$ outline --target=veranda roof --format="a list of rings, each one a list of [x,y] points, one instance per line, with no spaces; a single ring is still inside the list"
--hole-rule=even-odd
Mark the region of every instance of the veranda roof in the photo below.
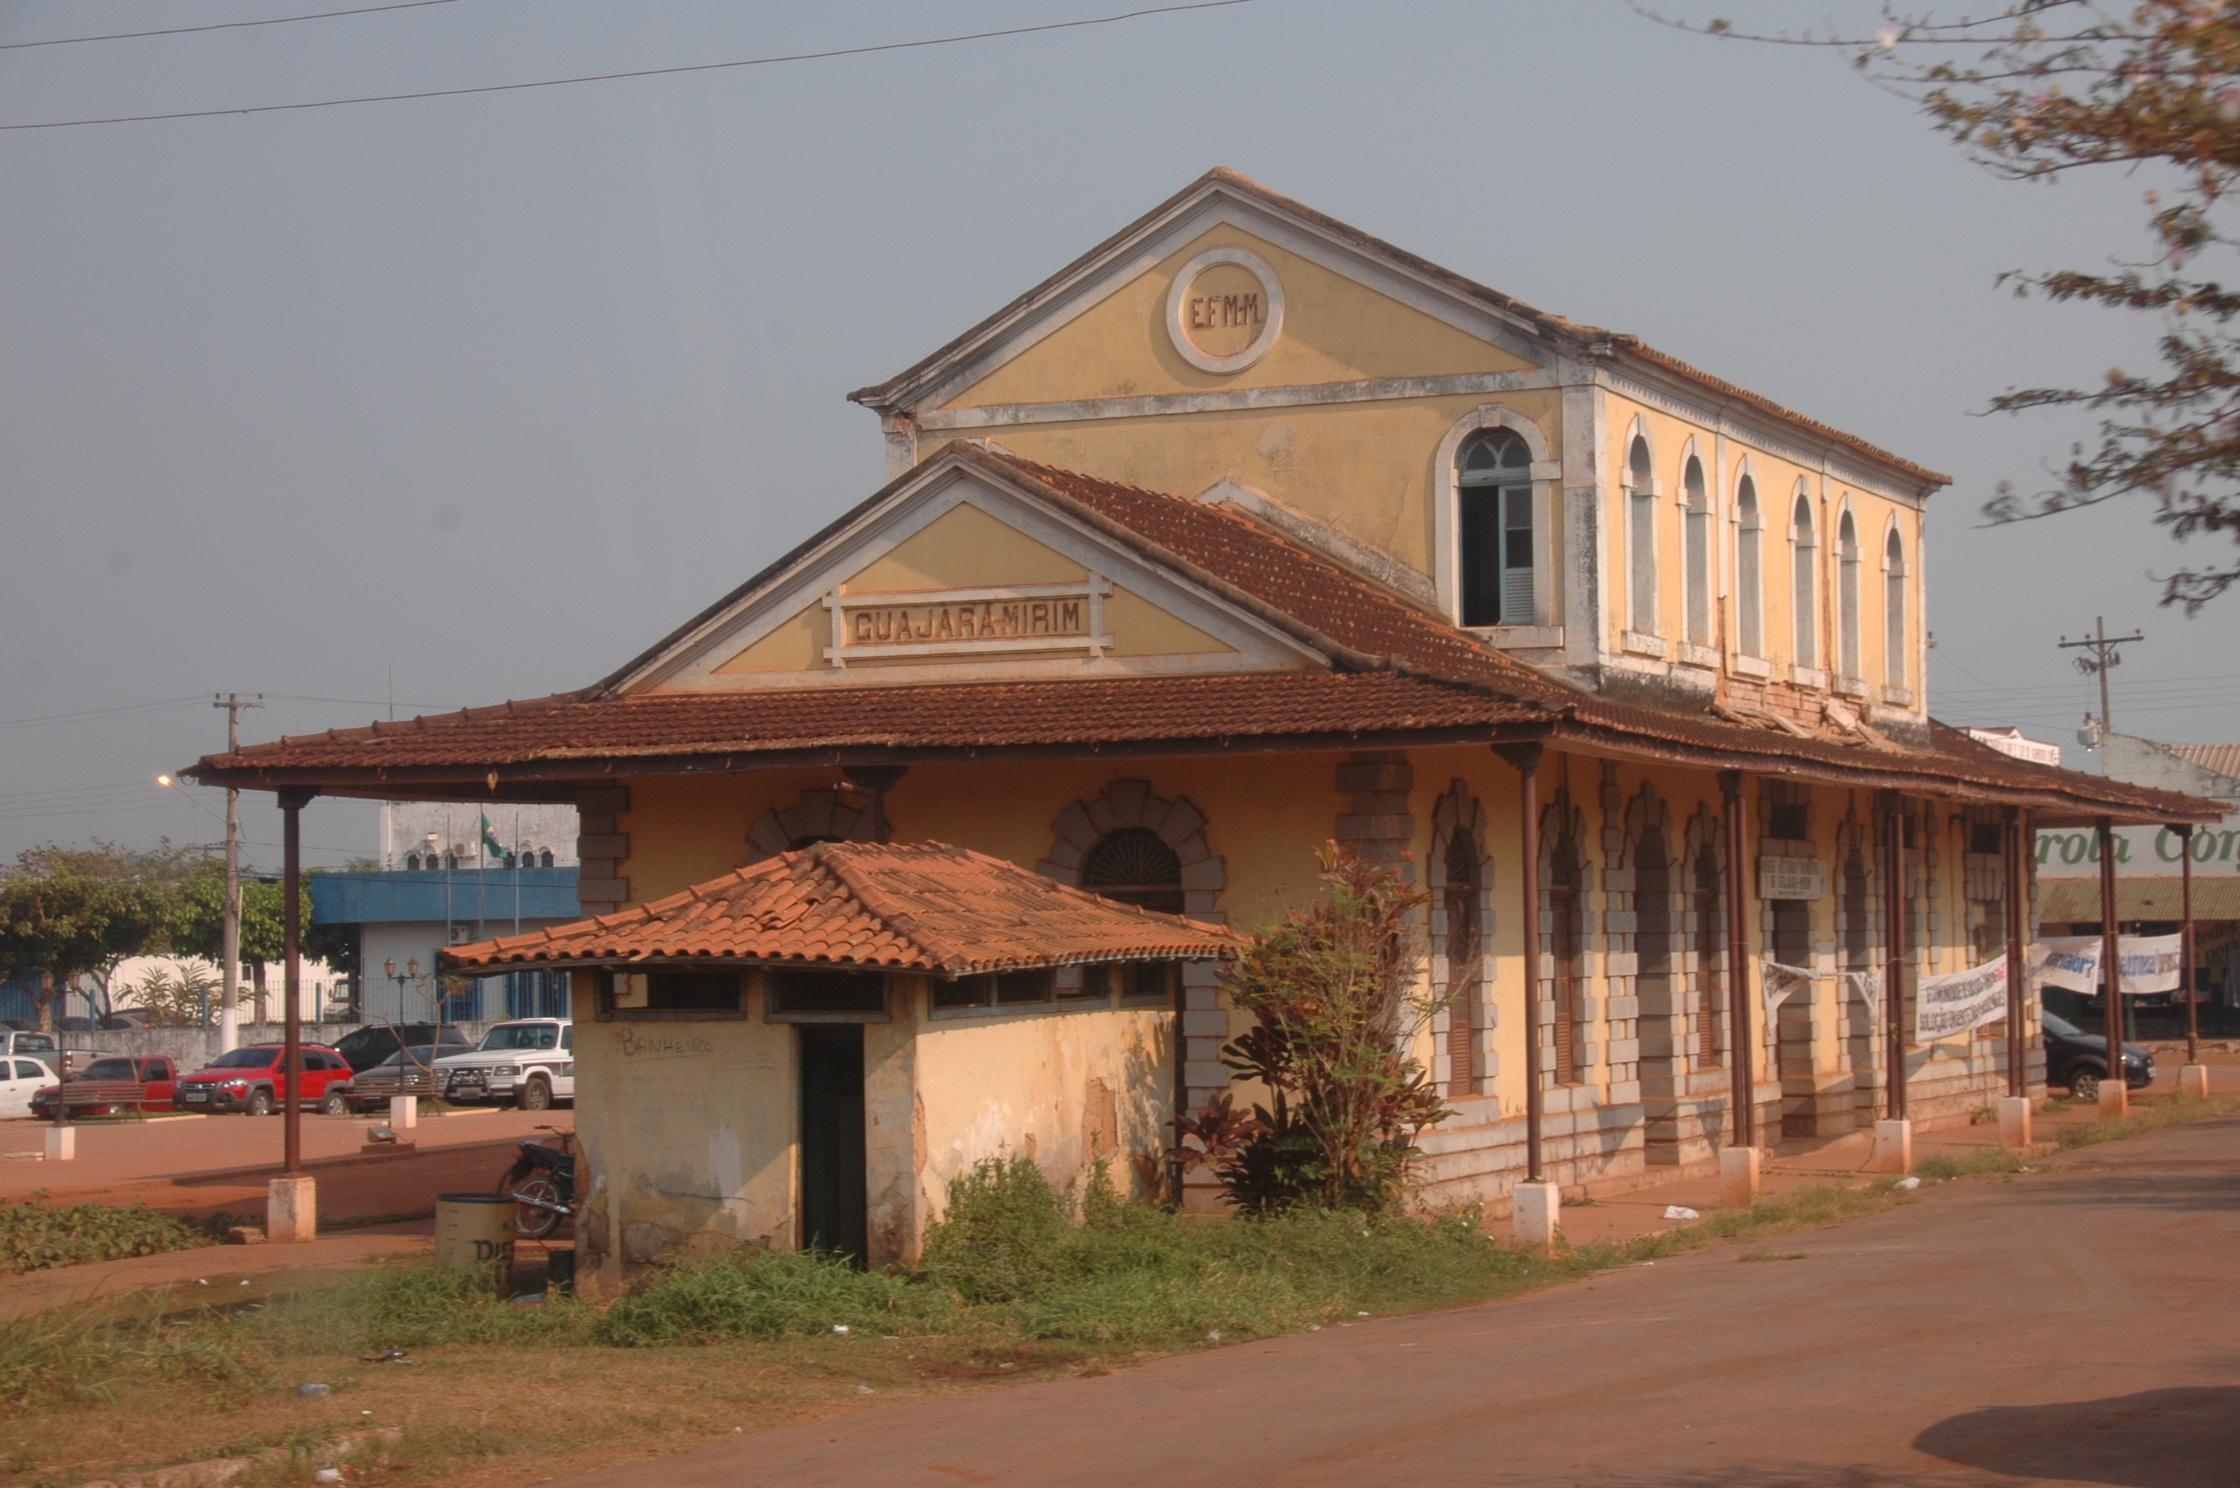
[[[909,971],[944,977],[1101,962],[1223,958],[1235,955],[1243,939],[1220,926],[1131,906],[1049,880],[1001,859],[936,842],[889,844],[829,842],[787,852],[643,906],[545,929],[457,947],[443,954],[448,970],[484,973],[525,966],[625,966],[660,963],[765,964]]]

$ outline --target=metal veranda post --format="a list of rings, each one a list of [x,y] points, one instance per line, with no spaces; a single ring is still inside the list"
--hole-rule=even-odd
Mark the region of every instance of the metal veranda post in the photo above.
[[[2101,980],[2104,1000],[2104,1031],[2108,1069],[2105,1078],[2124,1081],[2123,1018],[2121,1005],[2117,879],[2115,870],[2116,850],[2111,817],[2103,816],[2096,819],[2096,831],[2100,857],[2102,916]]]
[[[1886,1047],[1886,1115],[1893,1120],[1907,1116],[1906,1032],[1904,1027],[1906,1010],[1907,898],[1903,798],[1894,790],[1885,797],[1885,917],[1886,959],[1884,999]]]
[[[280,1080],[284,1149],[284,1174],[293,1177],[301,1173],[301,1096],[303,1088],[300,992],[301,980],[301,912],[300,811],[310,798],[308,793],[284,792],[280,799],[283,815],[284,1043],[282,1075]]]
[[[2181,986],[2186,1000],[2187,1065],[2197,1065],[2200,1061],[2194,959],[2193,863],[2191,845],[2194,829],[2191,824],[2175,827],[2181,846],[2181,932],[2180,965]]]
[[[1720,775],[1727,822],[1728,977],[1731,1083],[1734,1110],[1732,1124],[1735,1146],[1747,1148],[1755,1145],[1754,1071],[1756,1043],[1751,994],[1752,958],[1747,953],[1746,871],[1744,861],[1745,833],[1740,771],[1728,771]]]
[[[2007,1044],[2010,1095],[2026,1095],[2026,1045],[2025,1032],[2027,970],[2024,959],[2024,920],[2027,914],[2023,853],[2029,839],[2020,807],[2008,807],[2005,826],[2005,902],[2007,975],[2008,979]]]

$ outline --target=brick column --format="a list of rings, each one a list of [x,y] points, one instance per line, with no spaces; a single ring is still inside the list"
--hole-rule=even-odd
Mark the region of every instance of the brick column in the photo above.
[[[1348,799],[1335,820],[1333,835],[1336,841],[1364,861],[1397,867],[1405,880],[1413,881],[1412,849],[1414,825],[1410,799],[1414,771],[1403,751],[1359,751],[1336,767],[1336,789]]]
[[[629,881],[622,871],[630,850],[629,837],[619,829],[619,816],[630,809],[630,793],[627,786],[589,787],[578,792],[579,830],[577,854],[579,862],[578,904],[585,915],[611,912],[629,902]]]

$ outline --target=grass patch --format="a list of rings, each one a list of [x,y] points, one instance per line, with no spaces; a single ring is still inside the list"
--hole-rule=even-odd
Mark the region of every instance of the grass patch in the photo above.
[[[1957,1154],[1938,1154],[1919,1159],[1911,1170],[1913,1175],[1927,1181],[1944,1181],[1971,1176],[2009,1175],[2026,1166],[2024,1153],[2004,1148],[1984,1148]]]
[[[36,1193],[27,1201],[0,1200],[0,1276],[193,1248],[215,1243],[224,1231],[214,1222],[194,1224],[159,1214],[138,1205],[123,1207],[89,1203],[56,1207],[40,1202]]]
[[[2142,1105],[2120,1117],[2103,1117],[2079,1126],[2062,1129],[2057,1138],[2059,1148],[2066,1150],[2101,1144],[2203,1120],[2240,1113],[2240,1096],[2178,1096]]]

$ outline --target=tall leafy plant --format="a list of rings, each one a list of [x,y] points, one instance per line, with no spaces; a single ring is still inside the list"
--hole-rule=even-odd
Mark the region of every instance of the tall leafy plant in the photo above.
[[[1428,900],[1397,873],[1329,845],[1318,851],[1320,892],[1315,903],[1262,930],[1223,978],[1229,1001],[1253,1018],[1253,1026],[1224,1047],[1221,1060],[1234,1074],[1263,1086],[1267,1098],[1245,1113],[1225,1090],[1198,1112],[1179,1119],[1175,1158],[1184,1169],[1211,1167],[1231,1203],[1251,1213],[1301,1206],[1383,1212],[1403,1204],[1423,1131],[1449,1114],[1420,1063],[1409,1053],[1435,1006],[1418,988],[1420,912]]]

